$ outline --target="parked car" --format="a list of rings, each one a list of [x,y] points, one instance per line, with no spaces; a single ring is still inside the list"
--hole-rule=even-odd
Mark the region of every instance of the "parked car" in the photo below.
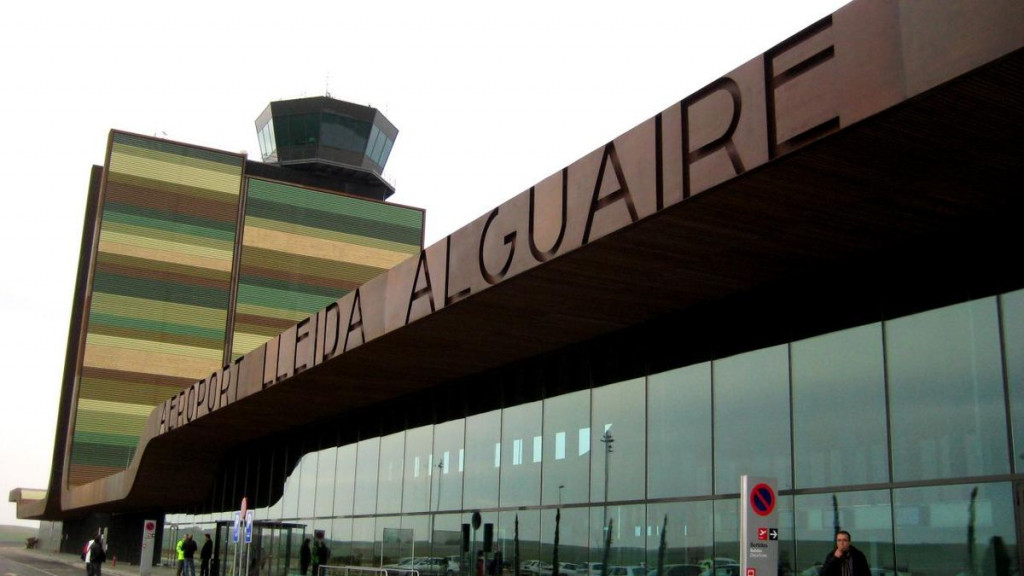
[[[704,569],[702,566],[695,564],[670,564],[664,566],[662,576],[699,576],[703,573]],[[648,576],[657,576],[657,569],[653,569],[648,572]]]
[[[601,576],[602,569],[604,564],[600,562],[587,562],[580,565],[585,573],[586,576]]]
[[[740,565],[738,564],[729,564],[717,565],[713,568],[704,570],[701,574],[703,576],[739,576],[741,572],[740,569]]]
[[[559,562],[559,568],[557,576],[586,576],[585,568],[580,565],[566,562]],[[547,564],[542,573],[545,576],[549,576],[553,574],[553,570],[549,567],[551,566]]]
[[[539,576],[543,574],[551,574],[552,568],[550,564],[539,560],[528,560],[520,564],[520,573],[526,573],[535,574]]]
[[[633,565],[629,566],[613,566],[608,569],[608,576],[647,576],[648,570],[645,566],[637,565]]]

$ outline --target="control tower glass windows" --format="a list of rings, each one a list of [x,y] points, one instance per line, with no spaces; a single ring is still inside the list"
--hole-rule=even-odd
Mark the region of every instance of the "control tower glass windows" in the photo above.
[[[369,159],[379,166],[383,167],[387,161],[389,155],[393,144],[393,139],[389,138],[374,124],[370,134],[369,142],[366,148],[366,154]]]
[[[273,120],[271,118],[267,123],[258,129],[258,136],[261,153],[264,162],[275,162],[277,150],[276,139]]]
[[[323,113],[322,144],[327,147],[359,153],[363,153],[367,147],[367,136],[370,130],[370,123],[341,115],[328,113]]]
[[[288,132],[283,139],[290,146],[303,146],[316,145],[319,139],[319,121],[317,114],[298,114],[287,117]]]

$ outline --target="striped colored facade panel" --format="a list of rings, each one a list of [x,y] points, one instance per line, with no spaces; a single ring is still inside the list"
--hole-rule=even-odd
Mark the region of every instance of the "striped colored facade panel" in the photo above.
[[[324,307],[369,280],[418,252],[422,245],[424,213],[418,209],[318,191],[261,179],[248,178],[233,341],[232,357],[236,358],[252,350],[314,311]]]
[[[123,469],[129,464],[151,408],[220,365],[225,347],[238,210],[244,162],[243,157],[115,131],[107,160],[97,249],[95,255],[85,348],[81,365],[69,479],[70,484],[85,483]]]

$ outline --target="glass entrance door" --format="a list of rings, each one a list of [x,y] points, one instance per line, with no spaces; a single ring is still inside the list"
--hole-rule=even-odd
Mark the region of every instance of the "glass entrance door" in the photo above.
[[[298,573],[298,562],[299,546],[305,535],[305,525],[263,521],[258,521],[253,524],[251,542],[245,544],[245,534],[243,529],[239,530],[238,543],[234,543],[233,522],[223,521],[217,523],[214,551],[214,557],[211,562],[211,576],[288,576],[292,572]]]

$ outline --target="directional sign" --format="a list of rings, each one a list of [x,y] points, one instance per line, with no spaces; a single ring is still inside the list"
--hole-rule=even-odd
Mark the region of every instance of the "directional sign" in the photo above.
[[[759,483],[750,492],[750,503],[753,511],[760,516],[768,516],[773,512],[776,501],[775,493],[771,486],[765,483]]]
[[[240,530],[240,512],[236,511],[235,510],[233,520],[234,520],[233,524],[232,535],[232,542],[237,544],[239,542]]]
[[[778,550],[779,546],[776,513],[777,495],[774,487],[776,483],[775,479],[766,477],[754,477],[743,475],[741,479],[741,484],[740,553],[740,574],[751,576],[775,574],[778,570]]]
[[[245,543],[250,544],[252,540],[253,525],[254,511],[250,509],[247,512],[245,518]]]

